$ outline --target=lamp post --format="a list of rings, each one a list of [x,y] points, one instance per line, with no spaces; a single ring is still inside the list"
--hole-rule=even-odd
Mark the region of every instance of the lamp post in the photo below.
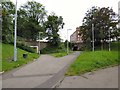
[[[110,27],[109,32],[109,51],[111,51],[110,44],[111,43],[110,32],[112,28],[113,27]]]
[[[92,51],[94,51],[94,24],[92,24]]]
[[[67,29],[67,54],[69,54],[69,46],[68,35],[68,30],[73,30],[71,29]]]
[[[39,52],[38,52],[40,55],[40,34],[44,32],[39,32]]]
[[[15,24],[14,29],[15,27],[14,34],[14,61],[17,61],[17,51],[16,44],[17,32],[17,0],[16,0],[15,11]]]

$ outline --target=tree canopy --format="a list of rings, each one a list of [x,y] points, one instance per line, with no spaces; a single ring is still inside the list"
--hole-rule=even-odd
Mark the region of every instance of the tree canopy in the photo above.
[[[21,38],[25,40],[34,40],[34,41],[38,39],[39,32],[43,32],[41,36],[43,38],[47,38],[52,45],[58,46],[61,39],[58,33],[60,29],[62,29],[64,25],[62,16],[58,16],[52,13],[51,15],[47,15],[47,12],[45,8],[42,4],[35,1],[28,1],[28,2],[21,6],[17,11],[17,37]],[[15,17],[15,5],[11,2],[3,2],[2,5],[2,36],[3,42],[10,43],[8,42],[13,42],[14,29]]]
[[[43,23],[46,21],[44,20],[46,15],[46,11],[43,5],[34,1],[30,2],[28,1],[25,5],[21,6],[18,12],[18,35],[27,39],[36,40],[38,33],[39,32],[41,31],[44,32],[43,27]]]
[[[13,22],[14,18],[15,8],[14,4],[11,2],[3,2],[2,4],[1,2],[2,8],[2,41],[5,42],[11,42],[13,39]]]
[[[102,40],[103,42],[107,40],[108,40],[109,36],[109,32],[112,33],[116,31],[117,29],[117,22],[118,24],[117,19],[117,15],[113,10],[112,8],[106,7],[108,8],[104,7],[100,8],[101,7],[92,7],[91,9],[87,11],[86,16],[84,17],[82,26],[80,28],[80,34],[81,34],[83,38],[82,38],[84,42],[85,43],[90,45],[90,44],[92,41],[92,23],[94,26],[94,31],[95,39],[95,43],[101,43]]]
[[[64,24],[62,16],[56,16],[54,13],[53,15],[49,15],[46,22],[45,21],[45,26],[46,34],[50,43],[53,45],[58,46],[61,39],[60,40],[59,33],[58,35],[59,30],[63,28]]]

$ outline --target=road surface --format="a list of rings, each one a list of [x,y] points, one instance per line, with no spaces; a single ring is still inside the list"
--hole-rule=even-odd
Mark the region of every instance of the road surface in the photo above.
[[[54,87],[55,84],[64,77],[64,74],[70,63],[72,63],[75,59],[80,53],[81,52],[76,52],[74,53],[60,58],[56,58],[49,55],[41,55],[40,58],[39,58],[35,61],[22,67],[9,72],[3,74],[2,77],[2,84],[3,88],[49,88]]]
[[[58,84],[57,88],[118,88],[118,66],[114,66],[116,67],[105,68],[107,69],[101,69],[97,71],[87,73],[80,76],[69,76],[64,78],[62,82]]]

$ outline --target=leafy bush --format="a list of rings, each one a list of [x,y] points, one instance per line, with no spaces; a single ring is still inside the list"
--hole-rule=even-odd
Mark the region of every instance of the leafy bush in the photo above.
[[[65,52],[66,50],[64,46],[64,44],[59,44],[61,45],[54,47],[56,46],[48,46],[40,51],[42,52],[40,53],[45,54],[49,54],[54,53]]]
[[[120,42],[112,42],[111,45],[111,50],[118,51],[120,48],[119,49],[120,45]]]
[[[43,54],[47,54],[54,53],[58,52],[58,49],[57,48],[52,46],[49,46],[41,50],[42,55]]]
[[[23,50],[33,53],[35,53],[35,50],[27,45],[26,45],[22,43],[18,43],[17,41],[17,47]],[[13,45],[14,43],[13,42],[9,43]]]
[[[17,47],[21,49],[25,50],[32,53],[35,53],[35,50],[32,48],[28,46],[21,43],[17,43]]]

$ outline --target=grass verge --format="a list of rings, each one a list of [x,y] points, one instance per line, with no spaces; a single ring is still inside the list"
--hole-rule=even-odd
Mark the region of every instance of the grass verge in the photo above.
[[[118,65],[119,61],[118,56],[118,51],[97,51],[93,52],[84,52],[80,54],[82,55],[79,55],[75,62],[72,64],[71,65],[65,75],[71,76],[76,75],[80,75],[84,73],[89,72],[96,70],[100,68],[104,68],[112,65]]]
[[[7,71],[11,70],[20,66],[28,63],[29,62],[30,62],[39,57],[39,55],[35,53],[31,53],[18,48],[17,49],[17,61],[13,61],[14,50],[13,52],[14,48],[12,45],[6,44],[1,44],[2,46],[2,61],[0,63],[2,63],[2,69],[0,69],[0,71]],[[27,58],[23,58],[23,54],[27,53],[25,54],[27,54]]]
[[[59,52],[57,53],[50,54],[53,56],[56,57],[62,57],[68,55],[66,52]],[[72,51],[70,51],[69,54],[74,52]]]

